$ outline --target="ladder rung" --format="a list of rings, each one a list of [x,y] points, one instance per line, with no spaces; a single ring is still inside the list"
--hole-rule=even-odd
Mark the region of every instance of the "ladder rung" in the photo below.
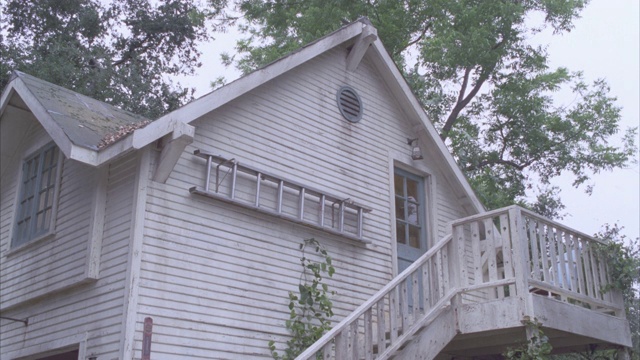
[[[305,197],[306,189],[303,187],[301,187],[299,193],[300,198],[299,199],[299,219],[303,220],[304,218],[304,209]]]
[[[232,176],[231,193],[230,198],[233,199],[235,198],[235,193],[237,174],[237,166],[238,168],[237,162],[235,162],[233,163],[232,172]]]
[[[319,225],[322,227],[324,227],[325,217],[325,202],[326,198],[324,194],[321,194],[320,197],[320,214]]]
[[[205,185],[205,191],[209,191],[210,178],[211,172],[212,156],[207,156],[207,167]]]
[[[255,206],[258,207],[259,207],[260,194],[261,182],[261,176],[262,176],[260,172],[257,172],[256,179],[256,191]]]
[[[278,187],[277,207],[277,213],[281,213],[282,212],[283,194],[284,182],[283,180],[279,180]]]

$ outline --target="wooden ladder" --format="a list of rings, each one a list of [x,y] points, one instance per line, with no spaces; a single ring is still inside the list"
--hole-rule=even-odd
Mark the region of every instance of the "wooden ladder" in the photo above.
[[[242,165],[235,159],[203,152],[195,149],[194,156],[206,159],[206,171],[204,187],[190,187],[190,193],[201,195],[250,208],[254,210],[272,215],[363,242],[369,242],[363,239],[364,221],[364,214],[372,210],[356,203],[349,198],[335,196],[254,168]],[[263,197],[263,186],[271,190],[275,189],[275,199]],[[239,178],[250,179],[249,183],[243,189],[239,189]],[[248,192],[253,194],[252,198],[247,197]],[[326,213],[330,212],[330,222]],[[290,212],[295,207],[295,213]],[[295,197],[295,204],[291,201]],[[212,171],[215,163],[215,172]]]

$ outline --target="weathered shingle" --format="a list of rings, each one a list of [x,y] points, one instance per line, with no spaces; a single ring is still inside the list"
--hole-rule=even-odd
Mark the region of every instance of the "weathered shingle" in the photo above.
[[[15,76],[22,80],[28,90],[59,126],[74,145],[94,150],[110,145],[134,130],[148,124],[151,120],[61,87],[21,72],[15,72]]]

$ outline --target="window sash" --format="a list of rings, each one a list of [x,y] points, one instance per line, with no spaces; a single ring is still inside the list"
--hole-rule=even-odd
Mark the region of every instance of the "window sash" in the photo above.
[[[406,245],[416,249],[425,248],[426,244],[425,239],[425,211],[426,199],[424,193],[424,178],[396,168],[394,174],[394,180],[396,211],[396,241],[400,244]]]
[[[59,150],[53,142],[42,148],[23,162],[22,176],[20,196],[18,200],[17,212],[12,247],[22,245],[50,232],[57,196],[57,185],[59,181]]]

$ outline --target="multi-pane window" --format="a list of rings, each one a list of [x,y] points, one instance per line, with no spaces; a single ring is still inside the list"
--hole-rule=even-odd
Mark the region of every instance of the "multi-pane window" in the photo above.
[[[413,248],[419,249],[424,247],[424,198],[424,183],[422,178],[397,168],[394,175],[395,201],[396,225],[396,233],[397,243],[406,245]]]
[[[13,247],[19,246],[50,232],[56,203],[57,187],[59,180],[59,164],[60,160],[59,151],[54,143],[50,143],[25,160],[23,164],[21,186],[17,209],[15,228],[12,244]]]

